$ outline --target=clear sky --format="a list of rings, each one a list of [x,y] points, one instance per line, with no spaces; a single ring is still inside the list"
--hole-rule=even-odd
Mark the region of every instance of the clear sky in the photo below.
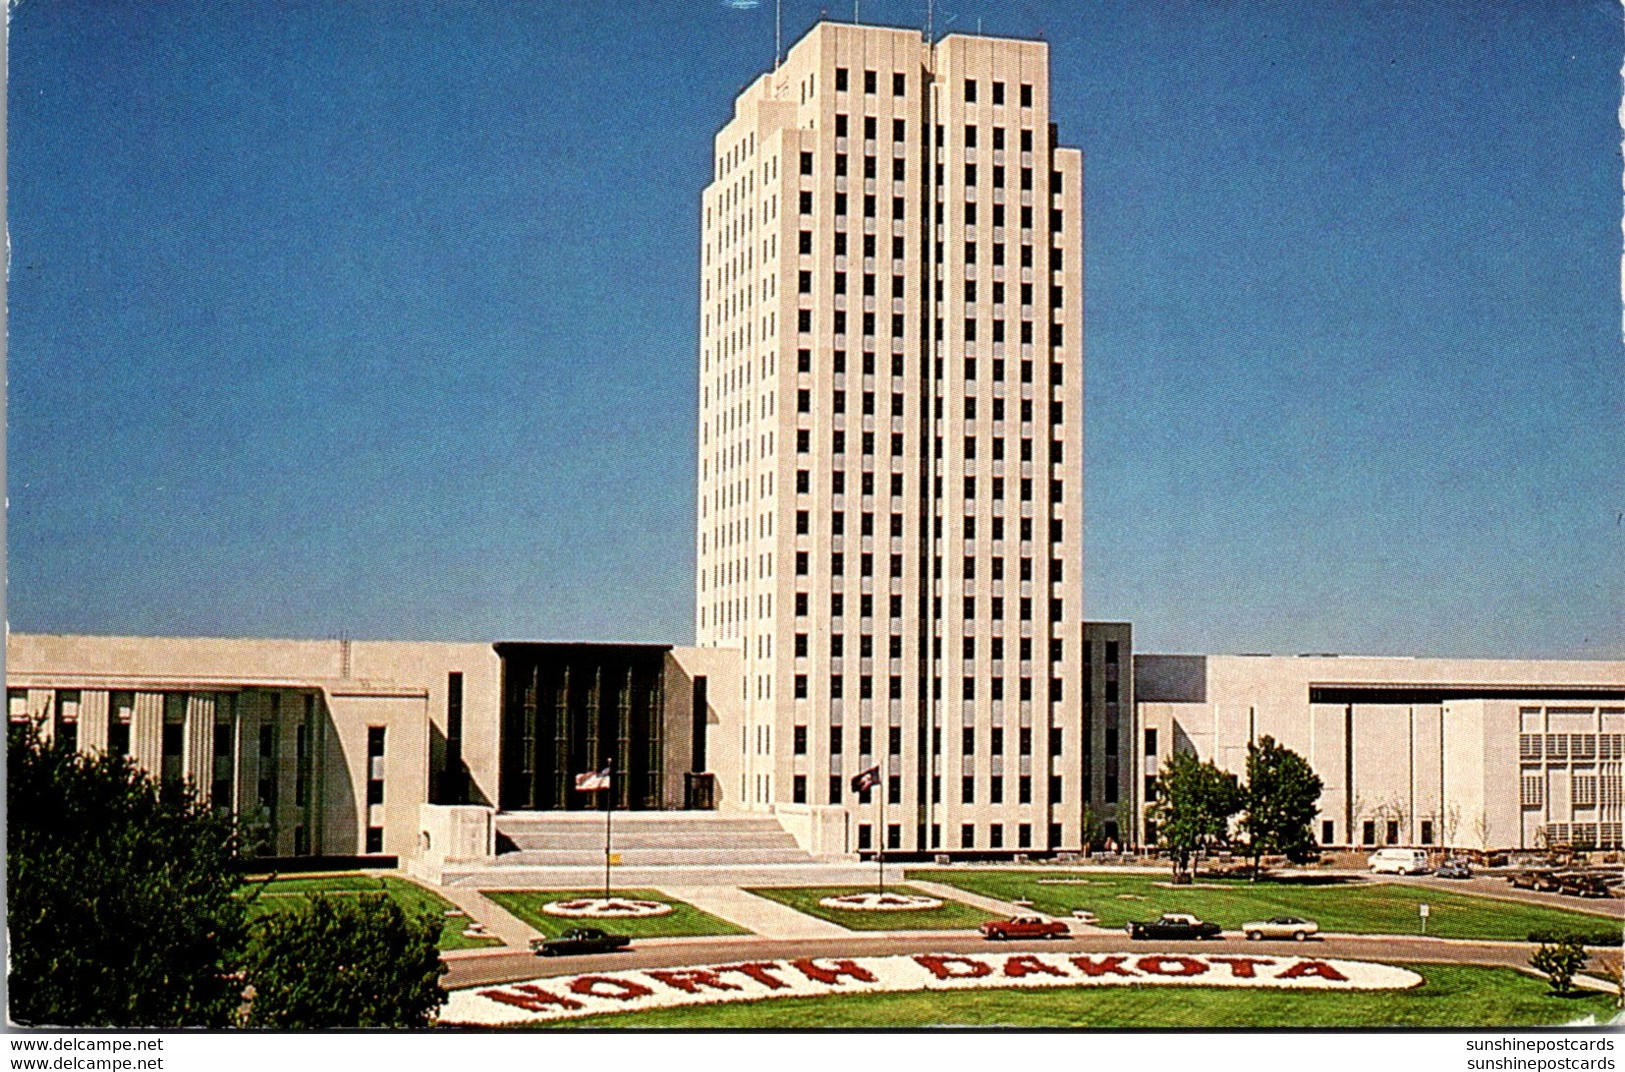
[[[10,11],[9,623],[19,631],[452,639],[616,639],[686,643],[692,639],[698,196],[734,95],[772,62],[773,5],[749,0],[603,4],[23,0]],[[1134,621],[1138,650],[1625,657],[1625,396],[1620,328],[1620,6],[1609,1],[958,3],[938,5],[937,29],[1047,38],[1060,139],[1087,154],[1087,617]],[[920,26],[925,3],[866,0],[864,21]],[[818,19],[819,4],[784,3],[787,43]]]

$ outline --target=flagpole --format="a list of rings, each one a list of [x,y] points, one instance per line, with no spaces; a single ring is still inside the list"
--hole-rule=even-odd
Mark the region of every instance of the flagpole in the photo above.
[[[879,780],[876,788],[879,796],[879,821],[877,833],[877,848],[878,892],[884,896],[884,854],[886,843],[885,808],[888,778],[884,774]]]
[[[611,861],[613,798],[613,782],[614,774],[611,768],[611,783],[603,791],[606,799],[605,816],[604,881],[604,897],[607,901],[610,897],[611,879]]]

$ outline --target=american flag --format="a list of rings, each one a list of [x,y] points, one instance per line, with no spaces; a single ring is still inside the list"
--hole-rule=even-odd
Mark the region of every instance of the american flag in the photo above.
[[[880,781],[880,766],[875,765],[855,775],[851,780],[851,788],[853,792],[858,793],[866,792]]]
[[[611,766],[607,766],[596,772],[589,772],[577,775],[575,781],[575,787],[577,791],[592,792],[607,790],[611,788]]]

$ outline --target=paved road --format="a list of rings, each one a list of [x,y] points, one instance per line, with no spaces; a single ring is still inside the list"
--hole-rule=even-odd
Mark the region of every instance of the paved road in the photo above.
[[[1401,962],[1468,963],[1526,968],[1530,947],[1525,943],[1473,942],[1417,937],[1369,936],[1334,936],[1304,943],[1285,941],[1250,942],[1238,934],[1207,942],[1132,942],[1120,931],[1104,931],[1066,940],[989,943],[970,933],[915,935],[857,933],[836,939],[775,941],[755,936],[675,940],[644,940],[628,950],[612,954],[546,959],[527,953],[503,953],[455,959],[442,984],[448,988],[494,984],[551,975],[731,962],[740,960],[949,952],[1119,952],[1144,947],[1147,951],[1213,953],[1307,955]]]
[[[1503,876],[1478,874],[1467,880],[1440,879],[1432,876],[1384,876],[1370,880],[1403,884],[1417,887],[1465,893],[1496,899],[1563,909],[1611,918],[1617,922],[1625,923],[1625,898],[1586,898],[1515,888],[1509,885]]]

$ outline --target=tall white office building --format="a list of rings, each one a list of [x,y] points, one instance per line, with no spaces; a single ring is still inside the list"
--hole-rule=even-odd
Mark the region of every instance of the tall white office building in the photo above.
[[[721,791],[741,806],[840,831],[849,849],[988,855],[1078,849],[1086,804],[1099,819],[1106,789],[1085,774],[1107,745],[1107,725],[1087,714],[1082,630],[1083,500],[1082,153],[1059,146],[1050,119],[1047,44],[955,34],[930,45],[914,30],[823,22],[737,97],[734,115],[716,136],[714,176],[702,205],[697,643],[741,650],[744,725],[737,741],[741,762]],[[878,800],[851,791],[852,776],[879,764],[886,826],[879,830]]]

